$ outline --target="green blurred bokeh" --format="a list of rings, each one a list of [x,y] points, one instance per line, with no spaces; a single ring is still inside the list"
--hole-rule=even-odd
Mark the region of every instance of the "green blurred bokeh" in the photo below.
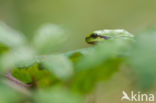
[[[32,36],[35,32],[42,24],[47,23],[52,23],[60,25],[68,31],[67,35],[69,36],[68,42],[67,42],[62,50],[70,50],[72,49],[86,47],[87,45],[84,40],[85,35],[97,29],[114,28],[122,28],[134,33],[141,31],[146,28],[150,26],[152,26],[156,24],[155,17],[156,19],[156,1],[154,0],[0,0],[0,19],[4,21],[13,27],[21,31],[25,34],[31,39]]]
[[[56,24],[64,28],[67,32],[68,42],[65,43],[63,48],[59,51],[66,51],[86,47],[89,45],[85,43],[84,39],[87,34],[95,30],[100,29],[125,29],[132,33],[136,34],[138,32],[144,31],[147,27],[156,26],[156,0],[0,0],[0,19],[8,24],[14,28],[22,32],[31,40],[33,36],[37,30],[42,24],[49,23]],[[92,97],[95,103],[105,103],[102,101],[113,103],[121,103],[120,98],[123,90],[127,90],[129,92],[135,88],[131,88],[135,83],[133,80],[133,73],[126,69],[122,69],[111,78],[111,80],[107,81],[100,86],[98,85]],[[152,93],[156,93],[154,89]]]

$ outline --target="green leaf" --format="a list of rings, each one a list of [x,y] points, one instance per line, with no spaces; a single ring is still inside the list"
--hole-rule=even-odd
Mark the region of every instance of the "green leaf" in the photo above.
[[[130,43],[131,45],[131,42],[118,38],[120,39],[112,40],[105,41],[99,44],[92,50],[81,58],[76,65],[76,70],[78,71],[80,70],[92,68],[102,64],[105,61],[110,58],[114,57],[125,56],[126,53],[129,46]]]
[[[5,52],[9,51],[9,48],[4,45],[5,44],[0,44],[0,54],[4,54]]]
[[[33,86],[36,86],[42,88],[49,87],[58,83],[60,83],[60,81],[52,74],[46,69],[44,69],[46,68],[42,69],[40,64],[35,64],[29,67],[22,68],[18,68],[12,69],[12,75],[17,79],[25,83],[32,83]]]
[[[83,99],[80,95],[70,92],[70,91],[63,88],[51,88],[53,89],[43,90],[45,91],[41,90],[37,91],[34,96],[34,99],[36,103],[84,103],[83,100]]]
[[[25,44],[26,42],[26,40],[23,34],[17,31],[12,29],[13,28],[8,27],[7,25],[0,21],[0,44],[5,46],[9,48],[13,48],[21,46]]]
[[[76,64],[81,58],[90,53],[95,49],[92,47],[88,47],[90,48],[85,48],[77,50],[70,51],[63,54],[66,56],[71,60],[73,64]]]
[[[29,74],[28,69],[22,68],[23,69],[19,68],[21,69],[17,68],[13,68],[11,71],[11,73],[13,76],[14,77],[19,80],[25,83],[32,83],[32,77],[30,73]]]
[[[133,45],[131,50],[130,51],[130,56],[128,57],[129,63],[130,63],[135,74],[137,78],[137,84],[140,88],[145,89],[150,88],[150,87],[154,82],[156,77],[155,73],[156,75],[156,68],[155,70],[156,64],[156,54],[155,56],[156,50],[155,46],[156,42],[156,29],[151,29],[141,34],[136,37],[136,41]]]
[[[65,80],[70,78],[73,74],[73,67],[71,62],[66,56],[59,54],[61,55],[50,55],[45,57],[43,61],[40,62],[44,64],[42,65],[46,68],[53,74],[58,78],[62,80]]]
[[[1,57],[0,60],[1,65],[0,65],[3,70],[11,68],[15,66],[25,66],[32,65],[34,63],[33,59],[35,55],[34,51],[31,49],[27,47],[22,46],[24,47],[14,49],[9,51],[9,52],[4,53]]]
[[[2,81],[0,81],[1,82],[0,85],[0,103],[20,103],[23,98],[23,96],[19,93],[17,92],[13,89],[2,83]]]
[[[86,93],[85,94],[92,91],[97,83],[100,81],[106,80],[107,79],[111,77],[114,72],[118,71],[119,68],[121,63],[122,63],[122,59],[120,58],[111,58],[106,61],[102,63],[102,64],[95,67],[93,67],[89,69],[84,69],[78,72],[73,76],[71,85],[71,89],[74,91],[82,93]]]
[[[37,33],[34,38],[33,43],[34,49],[35,47],[37,51],[42,54],[43,53],[49,53],[53,51],[54,50],[56,50],[56,48],[61,47],[62,47],[63,44],[66,39],[66,35],[64,35],[64,30],[56,25],[52,24],[43,24],[45,25],[41,26],[37,32]]]

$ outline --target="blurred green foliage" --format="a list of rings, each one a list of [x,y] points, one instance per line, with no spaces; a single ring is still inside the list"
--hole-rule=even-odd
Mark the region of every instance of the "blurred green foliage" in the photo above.
[[[141,34],[136,37],[136,41],[134,45],[133,43],[133,46],[129,52],[130,52],[130,55],[128,59],[129,59],[130,63],[132,66],[135,72],[137,77],[140,80],[137,80],[138,83],[142,85],[141,86],[142,89],[151,88],[152,84],[154,84],[154,81],[156,77],[155,72],[156,74],[155,66],[156,68],[156,54],[155,56],[156,51],[156,47],[154,46],[156,42],[156,30],[155,28],[151,28],[149,29],[145,32]]]
[[[3,103],[18,103],[22,102],[23,99],[24,101],[24,95],[19,93],[6,85],[4,83],[3,84],[1,80],[0,87],[0,92],[1,90],[0,95],[0,102]]]
[[[154,54],[156,51],[153,45],[156,41],[155,39],[156,33],[155,35],[156,30],[155,28],[147,30],[147,31],[138,35],[132,40],[119,38],[115,39],[106,40],[97,44],[97,45],[92,47],[76,50],[63,53],[57,53],[49,54],[52,52],[62,47],[66,41],[62,37],[66,34],[64,34],[63,30],[56,25],[50,24],[45,24],[39,31],[31,42],[28,42],[25,36],[13,30],[15,32],[8,31],[12,29],[3,23],[1,23],[0,34],[1,39],[0,40],[1,49],[0,60],[1,80],[3,84],[12,87],[8,88],[4,86],[1,87],[5,93],[0,99],[4,103],[11,103],[6,97],[14,98],[15,103],[20,103],[21,101],[33,103],[52,103],[60,103],[64,102],[69,103],[80,103],[85,102],[85,96],[92,92],[98,83],[105,80],[109,80],[112,75],[116,72],[118,72],[123,65],[131,71],[133,71],[133,77],[135,77],[137,81],[134,87],[139,87],[137,88],[143,91],[146,90],[151,90],[151,86],[155,85],[155,59],[156,58]],[[11,71],[11,75],[22,83],[31,84],[31,86],[28,90],[25,88],[21,88],[19,84],[12,79],[9,81],[5,79],[3,75],[5,75],[7,71]],[[22,97],[6,93],[10,89],[14,92],[22,93]],[[15,35],[20,38],[11,38]],[[20,46],[17,42],[21,41]],[[25,38],[22,44],[22,38]],[[4,30],[7,31],[4,34]],[[47,35],[42,35],[47,33]],[[8,40],[11,42],[6,42]]]
[[[96,46],[77,50],[73,50],[79,48],[88,47],[84,41],[85,34],[97,29],[112,28],[124,28],[136,34],[148,27],[156,24],[155,20],[156,16],[155,10],[156,8],[156,0],[116,0],[118,1],[110,0],[81,0],[77,1],[69,0],[64,1],[60,0],[0,0],[0,19],[4,21],[12,27],[8,27],[5,23],[0,22],[0,77],[1,82],[0,87],[0,103],[75,103],[83,103],[86,99],[85,97],[95,89],[99,82],[103,82],[105,80],[110,80],[113,74],[121,72],[121,67],[132,73],[129,77],[135,81],[132,87],[128,87],[125,89],[136,89],[143,91],[152,91],[156,84],[155,79],[156,79],[155,75],[156,59],[155,55],[156,49],[155,45],[156,43],[156,28],[149,29],[146,31],[137,35],[134,42],[130,43],[120,40],[107,41]],[[29,91],[31,95],[24,94],[22,89],[19,90],[17,86],[7,82],[3,75],[12,68],[11,72],[14,77],[27,84],[32,83],[33,87]],[[119,87],[116,84],[112,87],[109,85],[111,89]],[[16,28],[19,32],[11,28]],[[103,94],[107,94],[105,90]],[[68,50],[73,51],[64,52]],[[125,74],[127,78],[126,71]],[[115,82],[120,82],[121,80]]]

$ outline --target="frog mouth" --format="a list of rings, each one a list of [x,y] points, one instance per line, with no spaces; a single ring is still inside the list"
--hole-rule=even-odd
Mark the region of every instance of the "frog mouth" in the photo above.
[[[90,44],[96,44],[98,42],[96,41],[91,41],[86,43]]]
[[[92,38],[89,37],[86,37],[85,40],[88,44],[96,44],[97,41],[90,41],[88,40]]]

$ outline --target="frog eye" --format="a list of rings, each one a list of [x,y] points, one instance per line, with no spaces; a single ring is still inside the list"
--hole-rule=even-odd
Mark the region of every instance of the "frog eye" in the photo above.
[[[95,33],[92,33],[91,36],[93,38],[97,38],[99,36]]]

